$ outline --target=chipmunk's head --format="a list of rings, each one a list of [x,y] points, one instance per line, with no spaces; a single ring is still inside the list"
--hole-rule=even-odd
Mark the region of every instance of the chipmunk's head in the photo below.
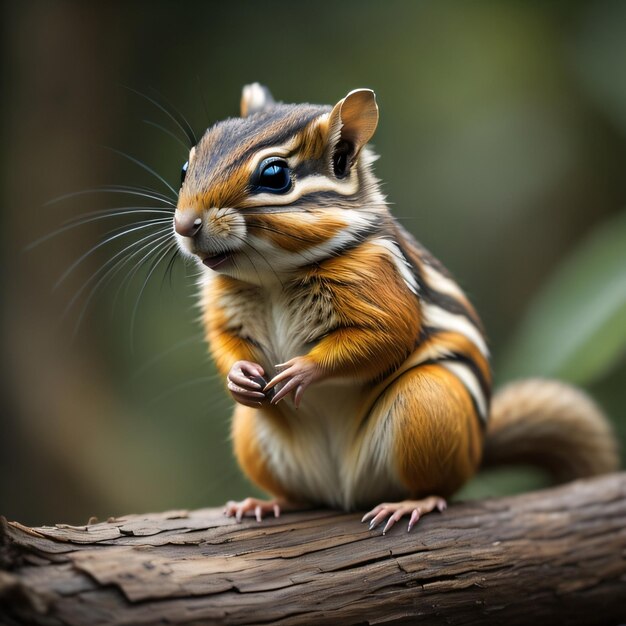
[[[374,228],[385,206],[370,168],[375,156],[364,149],[377,127],[378,109],[373,91],[366,89],[353,90],[333,107],[307,104],[299,105],[276,103],[266,88],[256,83],[244,87],[241,105],[241,117],[222,121],[209,128],[190,154],[184,167],[174,225],[181,249],[195,256],[208,267],[241,279],[256,282],[255,277],[287,271],[316,262],[359,240],[367,230]]]

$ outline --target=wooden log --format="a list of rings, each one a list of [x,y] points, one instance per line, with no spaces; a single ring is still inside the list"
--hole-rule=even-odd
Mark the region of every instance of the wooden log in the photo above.
[[[409,535],[405,521],[384,536],[360,523],[360,515],[326,511],[303,512],[257,522],[249,519],[240,524],[224,517],[220,508],[135,515],[79,527],[66,525],[32,528],[3,520],[0,535],[0,623],[57,625],[214,624],[525,624],[529,623],[614,624],[626,622],[626,472],[513,497],[454,504],[446,512],[426,515]]]

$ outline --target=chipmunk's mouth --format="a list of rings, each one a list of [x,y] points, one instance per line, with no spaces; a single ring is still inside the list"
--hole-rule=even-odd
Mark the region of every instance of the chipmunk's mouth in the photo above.
[[[203,264],[211,269],[214,269],[221,265],[231,257],[231,253],[221,253],[216,255],[203,258],[202,261]]]

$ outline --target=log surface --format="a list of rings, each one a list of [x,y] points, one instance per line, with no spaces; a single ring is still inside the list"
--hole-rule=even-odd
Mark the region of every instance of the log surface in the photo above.
[[[525,624],[538,621],[577,624],[617,624],[626,622],[626,472],[518,496],[454,504],[446,512],[426,515],[408,535],[405,520],[384,536],[360,523],[360,515],[325,511],[296,513],[258,523],[249,519],[240,524],[224,517],[220,508],[128,516],[90,525],[29,528],[3,520],[0,529],[0,623],[60,625],[179,624],[442,624]]]

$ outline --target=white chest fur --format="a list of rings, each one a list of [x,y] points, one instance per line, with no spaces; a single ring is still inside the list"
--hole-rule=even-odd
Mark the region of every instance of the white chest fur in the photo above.
[[[348,380],[339,380],[310,386],[299,408],[295,409],[290,399],[283,401],[280,406],[291,427],[288,436],[260,411],[258,415],[258,432],[272,470],[291,493],[297,494],[304,500],[344,509],[349,509],[388,499],[397,493],[398,497],[405,495],[393,468],[393,461],[386,452],[389,448],[382,432],[363,434],[359,432],[360,414],[364,391],[363,386]]]
[[[387,451],[389,447],[384,439],[391,433],[375,432],[361,433],[359,429],[360,419],[367,408],[363,406],[364,384],[348,378],[342,378],[315,384],[308,388],[298,410],[289,397],[277,405],[290,426],[288,435],[260,410],[257,415],[257,432],[272,472],[287,489],[305,500],[345,509],[404,495]],[[225,311],[227,319],[240,334],[253,340],[259,351],[259,360],[269,378],[276,373],[275,366],[310,350],[313,338],[324,333],[334,322],[333,313],[322,299],[282,288],[266,289],[253,288],[220,295],[218,305]],[[205,297],[212,298],[210,288]]]

